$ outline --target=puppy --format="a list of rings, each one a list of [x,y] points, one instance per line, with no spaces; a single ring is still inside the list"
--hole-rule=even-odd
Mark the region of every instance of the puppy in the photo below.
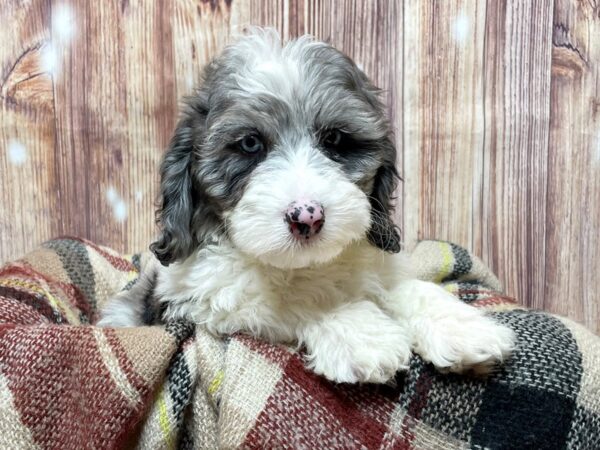
[[[391,200],[397,182],[396,151],[378,90],[352,60],[329,45],[304,36],[283,45],[274,31],[257,30],[228,47],[206,67],[198,91],[189,99],[161,167],[161,207],[157,215],[163,234],[150,246],[157,259],[132,289],[116,296],[102,313],[101,326],[143,326],[150,295],[160,303],[162,320],[184,319],[200,324],[216,335],[244,332],[276,343],[295,343],[305,348],[308,368],[334,382],[385,382],[407,367],[413,350],[441,370],[460,372],[466,369],[486,370],[507,357],[514,345],[513,332],[434,284],[415,280],[400,247],[399,235],[393,223]]]

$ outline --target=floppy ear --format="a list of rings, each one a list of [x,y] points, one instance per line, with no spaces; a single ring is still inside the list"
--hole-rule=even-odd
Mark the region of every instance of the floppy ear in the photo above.
[[[160,262],[164,265],[189,256],[195,247],[195,239],[191,229],[194,205],[193,198],[192,162],[194,157],[192,121],[184,118],[178,125],[161,165],[160,173],[161,177],[160,191],[161,201],[157,214],[157,221],[161,227],[161,233],[157,241],[151,244],[150,248]]]
[[[400,239],[398,228],[394,223],[392,219],[393,206],[392,205],[393,196],[399,177],[395,164],[396,151],[391,139],[387,139],[386,146],[386,152],[387,160],[378,170],[374,179],[373,189],[370,197],[371,209],[371,227],[368,233],[368,240],[374,245],[385,251],[397,254],[400,250]]]
[[[368,240],[374,245],[387,252],[398,253],[401,247],[398,228],[394,223],[391,216],[393,211],[392,201],[394,192],[400,177],[395,166],[396,160],[396,150],[390,131],[387,136],[380,144],[385,160],[376,173],[371,194],[369,198],[371,205],[371,227],[367,234]],[[373,85],[365,73],[355,65],[353,61],[347,58],[353,68],[352,75],[357,86],[367,102],[378,111],[381,116],[385,116],[385,109],[379,97],[382,91]]]

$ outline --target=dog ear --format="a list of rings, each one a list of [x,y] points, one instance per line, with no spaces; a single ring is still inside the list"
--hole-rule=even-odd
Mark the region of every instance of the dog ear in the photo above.
[[[178,125],[161,164],[160,205],[157,211],[157,220],[161,228],[161,233],[157,241],[151,244],[150,249],[164,266],[176,260],[187,257],[194,249],[194,239],[191,229],[191,224],[193,212],[193,183],[191,170],[192,162],[194,157],[193,140],[194,133],[191,120],[184,118]]]
[[[391,139],[387,138],[385,143],[387,160],[378,170],[375,176],[372,191],[370,198],[371,208],[371,227],[368,233],[368,240],[374,245],[385,251],[393,253],[399,253],[401,246],[398,228],[394,223],[392,219],[393,205],[392,206],[393,195],[400,177],[395,166],[396,151]]]

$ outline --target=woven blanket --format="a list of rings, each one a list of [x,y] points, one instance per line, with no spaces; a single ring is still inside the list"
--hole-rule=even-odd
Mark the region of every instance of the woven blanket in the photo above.
[[[151,255],[143,254],[126,257],[84,240],[68,238],[49,241],[35,251],[0,269],[0,449],[50,448],[61,449],[107,448],[191,448],[400,449],[509,448],[538,449],[553,448],[600,449],[600,339],[571,320],[536,311],[528,311],[500,293],[500,284],[482,262],[457,245],[438,241],[422,241],[410,255],[421,279],[439,282],[464,301],[488,310],[500,321],[514,328],[519,344],[509,363],[486,379],[438,373],[415,355],[407,372],[398,374],[393,385],[336,385],[304,369],[302,355],[284,346],[274,346],[240,334],[220,340],[187,323],[124,329],[104,329],[91,326],[109,296],[132,285]]]

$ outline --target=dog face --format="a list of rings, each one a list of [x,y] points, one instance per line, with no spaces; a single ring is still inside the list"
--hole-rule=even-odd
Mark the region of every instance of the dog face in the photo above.
[[[367,237],[372,244],[390,252],[399,252],[399,237],[391,218],[391,197],[396,185],[395,151],[377,90],[350,59],[329,45],[304,37],[281,46],[277,33],[261,31],[243,38],[228,48],[206,67],[201,86],[188,102],[161,168],[162,205],[157,214],[163,233],[151,248],[163,264],[184,259],[200,246],[226,238],[247,255],[281,268],[297,268],[330,261],[353,241]]]

